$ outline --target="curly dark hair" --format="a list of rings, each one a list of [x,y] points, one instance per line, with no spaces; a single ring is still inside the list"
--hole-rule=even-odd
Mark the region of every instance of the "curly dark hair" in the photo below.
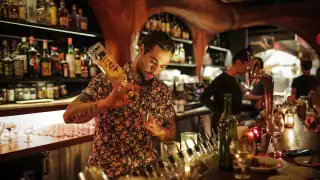
[[[302,60],[300,64],[302,65],[300,66],[304,69],[303,70],[307,71],[311,70],[312,66],[312,61],[310,60]]]
[[[158,45],[162,50],[171,52],[173,54],[175,51],[175,46],[174,42],[170,36],[166,33],[161,31],[152,31],[152,32],[144,37],[144,38],[141,42],[141,44],[143,44],[145,49],[145,53],[149,52],[154,46]]]

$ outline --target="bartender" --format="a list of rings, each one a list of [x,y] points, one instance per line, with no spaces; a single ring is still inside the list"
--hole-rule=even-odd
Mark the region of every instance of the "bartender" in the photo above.
[[[167,67],[172,57],[175,50],[174,42],[166,33],[159,31],[153,31],[143,39],[139,52],[135,60],[124,65],[123,69],[127,76],[128,84],[124,89],[139,92],[139,97],[135,100],[130,100],[126,94],[119,94],[123,91],[122,87],[111,84],[110,80],[104,74],[100,74],[93,78],[86,89],[69,105],[64,115],[64,121],[67,123],[85,123],[95,118],[95,130],[93,144],[93,151],[89,161],[89,165],[100,165],[106,172],[109,177],[113,177],[124,173],[135,167],[149,162],[155,159],[156,155],[154,149],[154,142],[156,137],[162,141],[173,140],[175,137],[175,132],[174,111],[172,103],[171,92],[167,86],[157,78],[158,74]],[[156,117],[150,115],[147,121],[145,114],[149,112],[156,115]]]
[[[243,74],[247,72],[248,60],[248,54],[246,50],[242,51],[235,54],[232,60],[232,66],[225,72],[216,77],[207,88],[206,88],[201,97],[201,102],[213,112],[213,115],[211,125],[213,129],[217,131],[218,121],[223,113],[224,101],[224,94],[232,94],[232,114],[236,115],[240,115],[242,106],[242,102],[243,94],[241,87],[237,79],[238,74]],[[211,99],[213,96],[213,100]]]
[[[291,87],[292,87],[292,91],[290,96],[288,96],[288,100],[291,101],[293,101],[301,97],[301,96],[310,97],[311,93],[313,93],[316,89],[317,84],[316,77],[311,75],[310,73],[312,66],[312,61],[310,60],[303,60],[300,62],[301,66],[302,75],[294,79],[293,80]]]

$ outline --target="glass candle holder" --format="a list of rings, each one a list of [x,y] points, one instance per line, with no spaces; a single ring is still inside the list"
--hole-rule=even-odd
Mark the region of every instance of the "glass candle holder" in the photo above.
[[[181,134],[181,148],[182,150],[186,150],[187,148],[186,144],[184,143],[186,142],[189,148],[193,148],[195,145],[193,141],[194,140],[196,144],[197,142],[197,133],[191,132],[184,132],[182,133]]]
[[[165,142],[161,142],[161,158],[164,160],[166,160],[168,156],[168,154],[176,156],[178,152],[177,148],[175,147],[180,147],[180,143],[175,141],[163,141]]]
[[[285,117],[285,127],[288,128],[293,128],[295,124],[294,119],[294,114],[290,112],[286,114]]]

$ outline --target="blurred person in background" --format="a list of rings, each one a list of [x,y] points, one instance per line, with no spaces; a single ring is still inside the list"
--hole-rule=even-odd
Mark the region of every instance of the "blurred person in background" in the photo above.
[[[301,75],[298,77],[293,79],[292,86],[291,84],[292,91],[290,96],[288,96],[288,101],[292,102],[293,101],[302,97],[310,97],[310,96],[316,89],[317,84],[316,77],[311,75],[310,73],[312,66],[312,61],[310,60],[303,60],[299,63],[301,63],[301,69],[302,75]]]
[[[232,65],[229,69],[218,76],[214,79],[204,91],[201,96],[200,101],[213,112],[213,115],[211,123],[211,126],[216,132],[217,130],[218,121],[223,113],[224,101],[224,94],[232,94],[232,114],[236,116],[241,114],[243,94],[240,83],[238,81],[237,76],[240,74],[244,74],[248,71],[247,69],[249,58],[247,50],[242,50],[234,55],[232,61]]]

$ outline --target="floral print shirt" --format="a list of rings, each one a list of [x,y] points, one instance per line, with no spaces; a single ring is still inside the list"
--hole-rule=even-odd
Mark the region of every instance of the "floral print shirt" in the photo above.
[[[148,112],[153,114],[159,126],[165,127],[166,137],[176,133],[175,132],[174,111],[172,103],[171,91],[169,89],[164,83],[157,78],[154,78],[148,86],[144,88],[145,90],[140,92],[139,97],[132,103],[120,109],[110,109],[103,113],[95,117],[95,130],[93,144],[93,152],[89,159],[89,165],[101,165],[102,168],[106,170],[106,173],[110,178],[126,172],[135,167],[149,162],[155,158],[154,143],[154,138],[142,125],[142,117]],[[112,90],[112,85],[111,83],[104,74],[100,74],[92,79],[87,88],[82,91],[97,101],[106,98]],[[131,68],[131,63],[127,63],[123,69],[127,76],[128,82],[139,84],[140,78],[133,74]]]

